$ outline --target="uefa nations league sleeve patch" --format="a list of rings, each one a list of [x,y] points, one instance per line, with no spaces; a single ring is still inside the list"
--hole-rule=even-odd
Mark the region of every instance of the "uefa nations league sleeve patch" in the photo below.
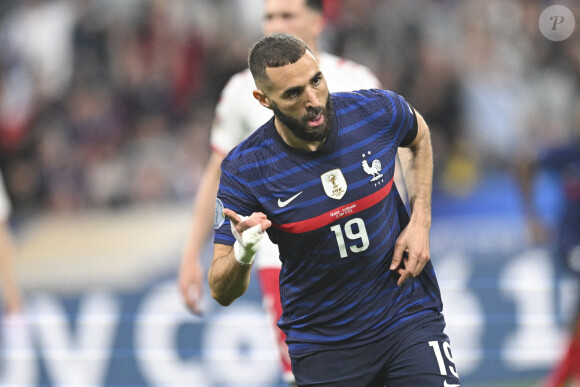
[[[213,227],[217,230],[218,229],[222,226],[225,221],[225,216],[223,212],[224,208],[224,206],[222,202],[219,198],[216,198],[216,203],[214,213],[214,223]]]

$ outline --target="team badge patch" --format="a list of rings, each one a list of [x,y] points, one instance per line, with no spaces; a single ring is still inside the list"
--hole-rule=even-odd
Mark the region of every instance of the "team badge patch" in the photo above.
[[[325,173],[321,176],[322,184],[326,194],[331,198],[339,200],[345,195],[347,188],[347,184],[345,179],[340,169],[335,169]]]
[[[366,155],[364,154],[362,155],[363,159],[362,163],[362,167],[365,173],[372,176],[370,182],[374,182],[382,178],[383,174],[381,173],[382,165],[379,159],[374,159],[369,165],[369,161],[364,157],[368,156],[370,160],[371,151],[368,151]],[[375,182],[375,187],[377,184]],[[380,183],[382,183],[382,179],[381,181]]]

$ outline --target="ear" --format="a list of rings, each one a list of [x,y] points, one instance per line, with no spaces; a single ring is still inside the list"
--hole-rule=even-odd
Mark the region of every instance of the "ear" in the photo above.
[[[271,109],[271,106],[269,101],[267,97],[261,90],[257,89],[256,88],[253,92],[253,95],[256,100],[263,106],[269,109]]]

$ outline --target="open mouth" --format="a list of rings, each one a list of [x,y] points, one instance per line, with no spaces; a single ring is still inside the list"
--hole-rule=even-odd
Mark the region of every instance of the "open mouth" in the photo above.
[[[324,122],[324,116],[321,114],[319,114],[314,117],[310,118],[308,121],[309,125],[313,127],[318,126]]]

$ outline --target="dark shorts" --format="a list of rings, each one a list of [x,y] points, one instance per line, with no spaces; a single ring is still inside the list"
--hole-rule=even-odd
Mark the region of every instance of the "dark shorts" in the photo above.
[[[328,350],[300,355],[291,355],[292,367],[298,386],[342,386],[397,387],[422,386],[451,387],[460,385],[458,374],[452,356],[448,337],[444,332],[445,323],[442,316],[412,323],[386,338],[364,346],[346,349]]]

